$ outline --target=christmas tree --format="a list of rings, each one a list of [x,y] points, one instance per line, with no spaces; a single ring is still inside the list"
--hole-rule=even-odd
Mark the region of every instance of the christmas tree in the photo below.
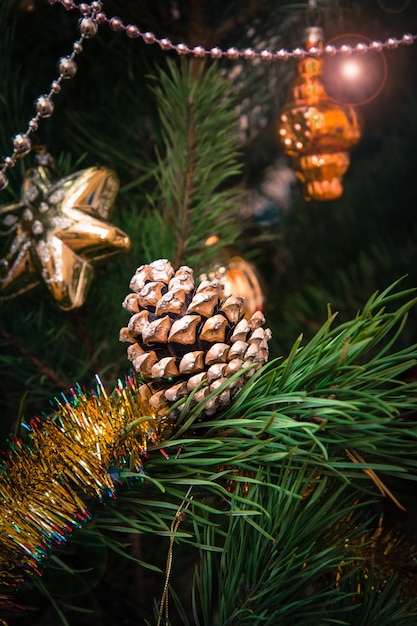
[[[1,445],[0,623],[37,625],[196,624],[409,625],[417,621],[415,519],[417,364],[415,277],[415,150],[417,93],[415,85],[417,12],[411,2],[249,0],[238,2],[153,0],[77,3],[72,0],[4,0],[0,5],[0,135],[3,157],[0,171]],[[363,70],[352,83],[338,74],[347,60]]]

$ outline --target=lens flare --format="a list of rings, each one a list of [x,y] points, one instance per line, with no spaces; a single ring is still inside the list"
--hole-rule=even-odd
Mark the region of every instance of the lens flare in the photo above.
[[[388,13],[395,14],[403,12],[410,4],[410,0],[378,0],[380,5],[382,9]]]
[[[349,60],[341,64],[340,70],[343,77],[349,80],[353,80],[358,78],[361,74],[361,67],[359,61]]]
[[[329,97],[335,102],[357,106],[365,104],[374,99],[381,91],[385,84],[387,76],[387,63],[383,52],[373,50],[363,55],[363,44],[369,44],[372,40],[362,35],[350,34],[343,34],[326,43],[339,48],[346,47],[347,53],[333,56],[326,55],[323,74],[323,83]]]

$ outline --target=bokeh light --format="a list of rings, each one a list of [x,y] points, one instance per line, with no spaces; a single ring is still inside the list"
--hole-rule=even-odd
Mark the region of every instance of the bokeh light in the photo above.
[[[381,92],[386,81],[387,73],[387,63],[383,52],[369,51],[365,53],[355,51],[357,44],[369,44],[372,40],[361,35],[351,34],[337,36],[325,44],[339,48],[344,45],[350,46],[352,53],[347,55],[339,54],[332,56],[326,55],[323,74],[323,83],[329,97],[336,102],[354,105],[362,105],[371,101]]]
[[[400,13],[406,9],[410,5],[410,0],[378,0],[379,4],[383,10],[389,13]]]
[[[341,66],[341,72],[344,77],[348,80],[354,80],[359,78],[361,74],[361,70],[362,70],[360,62],[353,60],[346,60]]]

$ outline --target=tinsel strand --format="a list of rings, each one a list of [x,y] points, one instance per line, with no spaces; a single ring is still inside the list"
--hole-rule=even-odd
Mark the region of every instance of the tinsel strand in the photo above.
[[[87,393],[80,388],[72,389],[70,400],[63,396],[56,404],[54,413],[44,419],[34,418],[22,425],[23,437],[10,436],[7,450],[2,453],[0,480],[0,530],[2,538],[0,549],[0,603],[2,607],[12,606],[12,594],[15,589],[29,580],[32,575],[40,575],[47,558],[56,549],[65,544],[73,532],[91,518],[90,505],[95,502],[114,497],[120,470],[130,469],[143,474],[143,461],[149,440],[158,441],[157,427],[152,408],[144,403],[136,391],[136,382],[129,378],[126,383],[119,382],[112,394],[107,395],[99,379],[96,390]]]

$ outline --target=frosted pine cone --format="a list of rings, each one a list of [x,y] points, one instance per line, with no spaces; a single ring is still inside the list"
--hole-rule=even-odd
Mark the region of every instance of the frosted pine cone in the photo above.
[[[204,281],[195,289],[192,269],[187,266],[180,267],[176,272],[167,260],[161,259],[138,268],[130,283],[131,292],[125,299],[122,306],[132,314],[128,326],[120,330],[120,340],[131,344],[127,351],[129,359],[142,379],[139,391],[160,415],[168,414],[172,404],[199,387],[193,397],[194,404],[203,400],[234,374],[251,365],[251,369],[235,379],[224,389],[205,403],[204,413],[209,416],[230,403],[243,385],[268,359],[268,341],[271,336],[270,330],[261,328],[265,320],[262,312],[256,311],[249,320],[244,318],[244,298],[238,295],[224,296],[222,287],[218,280]]]

